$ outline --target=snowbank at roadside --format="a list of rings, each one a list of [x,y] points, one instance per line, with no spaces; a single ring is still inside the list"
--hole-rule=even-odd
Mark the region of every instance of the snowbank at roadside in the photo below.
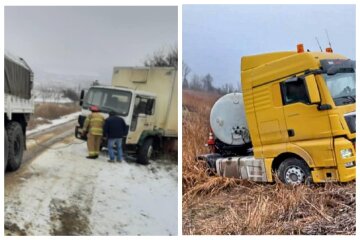
[[[37,133],[46,129],[48,129],[65,123],[73,120],[77,119],[80,113],[81,112],[76,112],[71,114],[63,116],[61,118],[53,120],[48,120],[52,122],[51,123],[39,125],[33,129],[26,132],[26,134],[27,136],[32,134]]]

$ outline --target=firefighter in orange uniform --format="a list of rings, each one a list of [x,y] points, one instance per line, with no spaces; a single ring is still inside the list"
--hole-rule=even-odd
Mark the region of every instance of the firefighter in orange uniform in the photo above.
[[[94,159],[98,158],[103,132],[104,118],[99,112],[99,108],[96,106],[90,106],[90,110],[92,113],[88,115],[84,123],[83,128],[83,135],[87,134],[87,140],[88,154],[87,158],[90,159]]]

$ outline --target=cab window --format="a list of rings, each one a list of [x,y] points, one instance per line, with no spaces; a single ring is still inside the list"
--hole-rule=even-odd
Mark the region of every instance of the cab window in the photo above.
[[[304,79],[297,78],[295,79],[290,79],[285,81],[281,83],[281,90],[283,102],[283,105],[286,105],[301,102],[307,104],[309,103],[309,98],[307,92],[307,90]]]
[[[153,115],[154,113],[154,105],[155,99],[143,97],[142,96],[138,96],[135,98],[134,115],[144,114],[149,115]]]

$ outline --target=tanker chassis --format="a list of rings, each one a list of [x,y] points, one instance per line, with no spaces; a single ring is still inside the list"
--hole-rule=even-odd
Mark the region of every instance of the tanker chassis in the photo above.
[[[198,156],[197,159],[207,161],[209,167],[214,169],[218,175],[264,182],[273,182],[275,174],[283,183],[296,184],[310,181],[317,182],[329,182],[333,181],[346,182],[354,180],[356,176],[356,114],[355,110],[356,94],[355,62],[339,54],[333,53],[331,48],[324,52],[304,52],[301,44],[296,52],[279,52],[243,57],[241,61],[241,71],[242,93],[226,95],[215,103],[211,112],[210,121],[212,131],[209,136],[208,145],[212,153]]]

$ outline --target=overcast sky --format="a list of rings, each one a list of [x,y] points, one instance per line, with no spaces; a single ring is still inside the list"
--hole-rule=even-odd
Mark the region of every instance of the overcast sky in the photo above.
[[[195,73],[202,75],[210,73],[213,77],[217,86],[227,82],[237,86],[240,79],[240,58],[243,56],[275,51],[287,51],[296,50],[297,43],[303,43],[305,48],[315,52],[319,50],[315,37],[317,36],[323,49],[328,46],[325,28],[328,32],[334,52],[342,54],[355,60],[355,5],[184,5],[183,10],[183,59]]]
[[[116,7],[5,7],[5,49],[24,58],[35,71],[41,71],[59,74],[84,75],[94,76],[101,81],[110,83],[113,66],[141,66],[146,57],[157,50],[177,45],[177,7]]]

